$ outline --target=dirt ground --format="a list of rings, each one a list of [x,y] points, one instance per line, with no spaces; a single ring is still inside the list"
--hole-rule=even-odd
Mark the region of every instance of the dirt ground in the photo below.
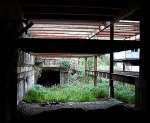
[[[23,102],[23,101],[19,103],[18,107],[18,111],[20,116],[32,116],[43,112],[50,111],[54,111],[62,109],[82,109],[84,111],[98,110],[103,109],[107,109],[114,106],[120,105],[127,106],[129,108],[133,108],[129,106],[120,101],[117,100],[113,98],[104,98],[106,99],[97,100],[99,101],[87,102],[71,102],[61,103],[61,102],[58,104],[53,104],[42,106],[40,104],[34,103],[27,103]]]
[[[138,113],[133,107],[126,104],[115,99],[111,98],[107,98],[96,101],[90,102],[69,102],[65,103],[61,102],[58,104],[52,104],[41,106],[41,104],[20,102],[17,109],[18,114],[17,121],[14,123],[38,123],[38,122],[42,123],[47,122],[45,123],[56,122],[60,122],[58,123],[66,122],[70,123],[75,122],[79,123],[82,122],[86,123],[87,122],[91,122],[92,120],[92,123],[99,121],[112,122],[116,122],[121,120],[122,122],[125,121],[127,122],[132,119],[132,121],[135,121],[135,119],[141,118],[141,113]]]

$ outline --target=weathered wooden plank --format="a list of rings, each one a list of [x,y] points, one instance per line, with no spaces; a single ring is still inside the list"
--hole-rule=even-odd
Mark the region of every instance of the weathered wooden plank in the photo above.
[[[116,74],[112,74],[112,79],[118,81],[126,83],[135,85],[135,79],[138,77],[125,75]]]
[[[120,73],[119,75],[119,71],[118,73],[112,73],[112,80],[119,81],[121,82],[130,84],[135,85],[135,81],[137,81],[139,77],[138,76],[128,75],[127,73],[125,74]],[[110,77],[110,73],[108,72],[101,71],[97,71],[98,74],[96,74],[100,77],[109,79]],[[87,74],[91,76],[94,76],[94,71],[91,71],[87,70]]]

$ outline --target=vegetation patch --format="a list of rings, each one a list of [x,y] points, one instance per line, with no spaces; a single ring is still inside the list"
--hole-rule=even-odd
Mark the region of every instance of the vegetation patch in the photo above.
[[[55,99],[57,99],[63,102],[76,101],[81,101],[79,102],[88,101],[93,101],[98,100],[105,97],[108,97],[109,85],[108,81],[106,79],[102,79],[101,78],[97,79],[99,80],[97,85],[95,88],[93,85],[92,79],[91,81],[90,79],[88,83],[83,82],[79,82],[69,83],[61,85],[55,85],[51,87],[44,87],[41,85],[36,85],[31,89],[28,91],[24,98],[24,101],[30,103],[34,102],[37,103],[41,103],[47,101],[51,101]],[[115,97],[119,100],[128,103],[134,103],[134,87],[130,85],[123,85],[123,84],[119,82],[115,82],[114,84],[115,88]]]
[[[24,101],[28,102],[32,102],[41,103],[45,101],[51,101],[55,99],[57,99],[64,102],[75,101],[91,101],[98,100],[102,98],[108,97],[109,89],[109,80],[103,78],[103,79],[99,77],[97,78],[98,82],[96,87],[94,87],[93,80],[93,78],[89,76],[85,79],[84,66],[85,68],[85,59],[81,57],[78,61],[78,66],[77,70],[75,70],[71,69],[71,63],[69,59],[61,59],[60,62],[60,67],[64,67],[70,69],[71,71],[69,74],[69,81],[71,82],[61,85],[55,85],[51,87],[44,87],[40,85],[37,85],[28,91],[24,98]],[[114,84],[115,98],[123,102],[131,104],[134,104],[135,92],[135,86],[133,85],[128,84],[120,82],[114,81]],[[103,55],[98,57],[98,65],[98,70],[109,70],[109,63],[110,59],[109,58],[109,54],[105,55]],[[93,58],[91,57],[89,58],[88,59],[88,68],[89,70],[93,70]],[[36,67],[34,68],[38,71],[40,71],[41,70]],[[116,69],[121,69],[116,66],[115,70]]]
[[[125,83],[122,83],[117,81],[114,81],[115,96],[115,98],[126,103],[133,104],[134,104],[135,100],[135,87],[136,86]]]

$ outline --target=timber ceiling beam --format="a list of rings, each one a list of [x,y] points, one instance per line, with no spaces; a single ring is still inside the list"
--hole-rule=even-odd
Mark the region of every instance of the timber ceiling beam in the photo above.
[[[52,7],[62,7],[62,6],[66,8],[69,7],[74,8],[72,7],[83,8],[100,8],[115,9],[119,9],[123,7],[125,7],[126,4],[124,3],[127,3],[131,1],[131,0],[130,1],[128,0],[124,1],[126,0],[122,0],[120,3],[120,0],[112,0],[114,1],[110,0],[81,0],[83,1],[71,0],[72,1],[68,0],[43,0],[45,1],[41,0],[31,0],[33,1],[29,0],[20,0],[20,4],[23,5],[30,5],[39,6],[39,5],[41,6],[46,5]]]
[[[74,14],[56,13],[58,14],[48,13],[31,13],[27,14],[24,14],[24,17],[30,20],[31,19],[66,19],[66,20],[70,19],[75,20],[79,20],[84,21],[82,20],[97,21],[108,21],[112,20],[113,16],[101,15],[103,16],[99,15],[88,15]]]
[[[100,54],[76,54],[64,53],[32,53],[33,56],[44,58],[83,58],[94,57],[96,55],[96,56],[100,56]]]
[[[122,9],[117,16],[115,16],[111,22],[112,24],[118,22],[120,21],[118,20],[122,20],[125,19],[129,16],[133,15],[136,11],[140,9],[140,6],[139,5],[131,4],[130,3],[129,7],[125,8],[127,9]]]
[[[98,21],[92,20],[94,21],[90,20],[92,21],[88,20],[78,20],[66,19],[68,20],[64,19],[58,19],[60,20],[56,19],[32,19],[30,18],[31,21],[35,23],[33,24],[40,24],[38,23],[43,24],[50,24],[65,25],[91,25],[95,26],[102,25],[105,23],[103,21],[99,21],[98,19]]]
[[[102,54],[111,52],[115,52],[127,50],[138,48],[140,48],[140,42],[138,41],[124,41],[100,40],[96,40],[78,39],[41,39],[31,39],[27,38],[25,39],[21,38],[17,40],[16,41],[16,45],[17,47],[22,49],[24,52],[28,52],[47,53],[74,53],[91,54]]]

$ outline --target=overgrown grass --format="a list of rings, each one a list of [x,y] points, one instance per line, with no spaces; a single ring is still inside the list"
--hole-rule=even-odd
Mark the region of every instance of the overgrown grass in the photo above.
[[[35,85],[34,88],[33,88],[29,90],[24,98],[24,101],[27,102],[31,103],[32,102],[41,103],[45,101],[49,101],[55,99],[57,99],[64,102],[75,101],[93,101],[98,100],[101,98],[108,97],[109,85],[108,80],[104,79],[98,79],[98,84],[95,88],[93,85],[92,79],[87,79],[89,80],[88,83],[83,82],[79,82],[69,83],[62,85],[55,85],[51,87],[44,87],[41,85]],[[114,82],[115,90],[115,97],[120,100],[129,103],[133,103],[134,101],[134,91],[133,87],[128,85],[124,85],[121,83]]]
[[[128,84],[115,81],[114,83],[115,93],[115,98],[126,103],[133,104],[134,104],[135,98],[135,86],[133,85]]]
[[[57,98],[58,99],[64,102],[73,101],[93,101],[99,99],[103,97],[108,96],[108,89],[107,84],[102,83],[98,83],[98,86],[96,87],[94,87],[92,82],[86,83],[77,82],[75,83],[69,83],[62,85],[55,85],[49,88],[44,87],[41,85],[35,85],[34,88],[33,88],[29,90],[24,98],[24,101],[29,102],[33,102],[40,103],[45,101],[49,101]]]

